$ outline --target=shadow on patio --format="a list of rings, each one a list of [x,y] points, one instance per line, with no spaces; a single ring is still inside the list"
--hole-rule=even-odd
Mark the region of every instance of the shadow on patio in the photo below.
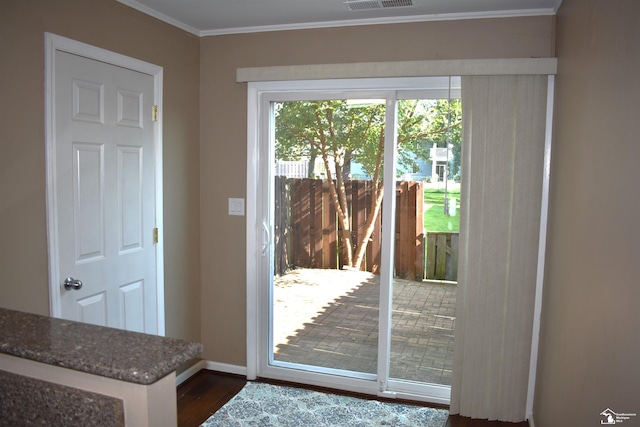
[[[296,269],[274,280],[274,357],[276,361],[299,363],[323,367],[370,373],[375,373],[377,368],[379,285],[379,276],[366,272],[330,270]],[[395,278],[393,291],[391,356],[390,377],[394,378],[422,382],[450,385],[453,349],[453,332],[455,321],[455,284],[408,281]]]

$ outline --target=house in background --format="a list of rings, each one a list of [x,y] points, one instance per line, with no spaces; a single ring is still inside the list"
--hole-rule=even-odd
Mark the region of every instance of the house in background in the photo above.
[[[441,182],[450,179],[448,171],[450,162],[453,158],[452,148],[450,143],[448,147],[437,147],[435,142],[430,150],[430,157],[431,175],[431,182]]]
[[[640,66],[640,4],[635,0],[564,0],[556,16],[514,17],[346,27],[198,37],[111,0],[6,0],[0,3],[0,208],[0,306],[42,314],[49,314],[45,201],[44,96],[44,32],[50,32],[136,58],[164,67],[164,218],[166,335],[204,342],[204,358],[219,370],[236,371],[246,365],[246,295],[245,224],[241,217],[227,215],[226,202],[229,197],[244,197],[246,185],[246,87],[235,83],[235,70],[240,67],[379,61],[538,57],[558,57],[547,250],[535,401],[533,417],[537,426],[597,425],[605,408],[620,413],[640,413],[639,315],[640,240],[637,160],[640,156],[638,106],[640,86],[635,75]],[[603,141],[616,158],[605,179],[597,171],[601,164]]]

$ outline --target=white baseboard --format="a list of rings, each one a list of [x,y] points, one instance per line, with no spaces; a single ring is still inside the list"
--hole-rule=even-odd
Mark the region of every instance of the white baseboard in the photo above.
[[[176,376],[176,386],[178,386],[204,368],[206,361],[200,361]]]
[[[246,376],[247,371],[246,367],[242,366],[220,363],[211,361],[201,360],[176,376],[176,386],[178,386],[201,370],[204,369],[238,375]]]
[[[205,361],[205,365],[203,369],[205,369],[227,373],[246,376],[247,374],[247,369],[245,366],[241,366],[222,363],[210,361]]]

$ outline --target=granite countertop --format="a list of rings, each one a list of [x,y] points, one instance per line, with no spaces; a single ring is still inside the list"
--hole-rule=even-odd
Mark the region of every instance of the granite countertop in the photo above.
[[[200,343],[186,341],[65,320],[0,308],[0,353],[133,383],[148,385],[162,378],[184,363],[200,355],[204,349]]]

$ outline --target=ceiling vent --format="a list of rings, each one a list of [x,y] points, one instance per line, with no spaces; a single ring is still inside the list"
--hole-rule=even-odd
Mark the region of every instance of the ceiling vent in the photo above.
[[[413,0],[352,0],[346,1],[344,3],[350,11],[365,10],[381,9],[388,8],[409,7],[414,6]]]

